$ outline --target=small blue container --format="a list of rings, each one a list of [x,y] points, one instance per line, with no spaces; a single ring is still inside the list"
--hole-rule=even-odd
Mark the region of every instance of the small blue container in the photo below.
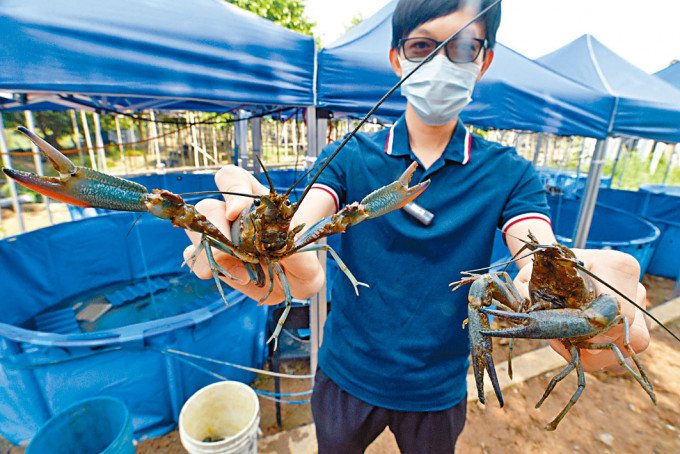
[[[134,454],[136,449],[132,438],[133,434],[130,413],[122,401],[109,397],[97,397],[78,402],[57,414],[45,423],[35,435],[26,450],[25,454],[70,454],[74,453],[87,454]]]

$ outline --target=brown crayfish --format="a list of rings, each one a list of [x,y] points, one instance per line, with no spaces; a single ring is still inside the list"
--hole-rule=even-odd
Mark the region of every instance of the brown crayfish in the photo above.
[[[529,285],[529,298],[522,299],[507,272],[482,274],[466,273],[467,277],[451,284],[455,290],[464,284],[471,283],[468,299],[468,323],[473,369],[480,402],[485,403],[483,375],[487,370],[500,406],[504,405],[492,357],[492,337],[512,338],[510,345],[511,360],[514,338],[547,339],[559,339],[572,356],[568,365],[552,379],[535,408],[539,408],[557,384],[573,371],[577,373],[578,387],[567,404],[555,419],[546,426],[546,430],[554,430],[579,398],[585,387],[585,376],[579,353],[580,349],[608,349],[614,352],[620,365],[639,383],[656,405],[656,399],[651,382],[630,343],[628,319],[620,313],[619,303],[615,295],[603,294],[596,297],[591,278],[597,279],[639,308],[643,309],[584,268],[571,250],[560,244],[540,245],[530,232],[529,239],[513,260],[525,249],[530,250],[534,258],[532,274]],[[602,342],[594,343],[589,340],[618,324],[623,324],[625,349],[637,368],[637,372],[627,364],[621,351],[614,343]],[[511,327],[491,330],[489,314],[509,323]],[[512,376],[510,360],[508,373]]]

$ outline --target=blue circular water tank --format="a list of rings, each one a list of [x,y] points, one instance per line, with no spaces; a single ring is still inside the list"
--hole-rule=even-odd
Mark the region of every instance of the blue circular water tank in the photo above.
[[[597,203],[593,215],[586,243],[586,248],[601,249],[613,249],[628,253],[636,258],[640,264],[643,275],[654,252],[655,245],[660,233],[659,229],[653,224],[640,217],[614,207]],[[548,201],[550,205],[553,229],[559,242],[569,247],[573,246],[573,236],[581,200],[557,196],[548,196]]]
[[[644,192],[648,192],[656,194],[664,194],[669,196],[673,196],[680,197],[680,186],[665,185],[659,184],[643,184],[639,186],[639,191]]]
[[[126,406],[120,400],[109,397],[97,397],[77,402],[54,416],[43,425],[33,438],[27,449],[25,454],[40,454],[44,453],[61,454],[81,453],[86,454],[134,454],[133,433],[130,414]]]

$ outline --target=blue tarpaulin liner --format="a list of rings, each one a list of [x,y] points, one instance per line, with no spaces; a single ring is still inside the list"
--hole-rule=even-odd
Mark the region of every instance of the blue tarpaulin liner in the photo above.
[[[540,132],[601,138],[606,136],[610,113],[614,102],[612,97],[595,91],[544,68],[500,44],[496,44],[494,60],[489,69],[476,86],[472,103],[460,114],[464,122],[480,127],[506,129],[520,129]],[[388,56],[392,34],[391,19],[397,1],[393,1],[371,17],[351,29],[344,35],[319,53],[317,106],[336,112],[364,114],[400,80],[392,70]],[[378,110],[379,116],[399,116],[405,108],[405,101],[398,89]]]
[[[166,1],[142,0],[105,0],[90,2],[75,0],[4,0],[0,5],[0,28],[4,36],[0,50],[0,90],[21,93],[84,94],[97,105],[118,110],[135,110],[151,108],[215,111],[229,110],[241,104],[264,105],[312,105],[315,45],[313,37],[299,34],[221,0]],[[57,102],[69,108],[78,108],[78,97],[37,98],[44,102]]]
[[[250,367],[261,367],[265,352],[265,333],[268,309],[236,292],[227,293],[229,308],[218,295],[176,315],[104,330],[66,334],[58,334],[33,330],[25,322],[61,301],[119,282],[189,271],[181,266],[182,250],[189,244],[184,231],[151,215],[143,215],[131,230],[136,213],[115,213],[52,226],[0,241],[3,306],[0,316],[0,433],[15,444],[26,442],[51,416],[79,400],[101,395],[116,397],[124,402],[130,411],[136,438],[161,435],[174,428],[182,405],[195,391],[218,379],[183,362],[180,357],[162,351],[170,349]],[[248,383],[255,377],[253,373],[209,362],[191,360],[203,367],[228,378]]]
[[[598,201],[619,208],[648,220],[660,229],[661,234],[647,270],[649,274],[676,279],[680,279],[680,192],[675,195],[671,193],[658,193],[643,190],[637,191],[632,191],[608,189],[600,189],[598,196]]]
[[[680,89],[680,62],[677,61],[662,70],[658,72],[654,73],[654,75],[662,79],[668,83],[679,89]]]
[[[611,113],[611,133],[646,138],[662,141],[675,142],[680,141],[680,90],[660,79],[643,71],[616,54],[590,35],[584,35],[572,42],[536,60],[547,67],[606,95],[616,96],[617,102]]]

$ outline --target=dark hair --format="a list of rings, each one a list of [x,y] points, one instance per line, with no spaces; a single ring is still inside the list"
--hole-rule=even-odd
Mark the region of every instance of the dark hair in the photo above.
[[[395,9],[392,20],[392,48],[397,48],[399,40],[406,37],[416,28],[420,25],[433,19],[450,14],[467,5],[478,3],[480,11],[491,4],[493,0],[400,0]],[[499,3],[478,20],[483,21],[487,34],[486,38],[489,44],[489,48],[493,48],[496,42],[496,33],[500,23],[501,11],[501,5]]]

